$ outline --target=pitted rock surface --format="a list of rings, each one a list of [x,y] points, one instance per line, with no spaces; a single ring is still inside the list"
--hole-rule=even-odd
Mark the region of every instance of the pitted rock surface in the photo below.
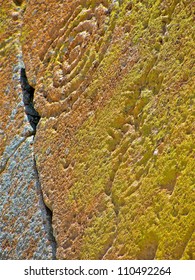
[[[34,144],[34,153],[44,202],[52,212],[52,221],[53,233],[57,244],[56,259],[194,259],[195,236],[194,133],[195,129],[194,113],[194,61],[193,16],[194,4],[192,0],[154,1],[125,0],[121,1],[103,0],[87,0],[49,1],[33,0],[22,3],[20,9],[25,6],[21,26],[17,22],[17,15],[12,15],[16,28],[22,32],[20,39],[24,64],[28,81],[35,90],[33,105],[41,118],[37,126]],[[10,100],[13,109],[5,113],[12,117],[15,113],[16,103],[8,96],[5,102]],[[23,141],[14,125],[12,139],[18,135],[17,142]],[[10,149],[12,142],[3,145],[3,152]],[[8,93],[9,79],[5,77],[5,87]],[[3,75],[12,74],[12,68]],[[11,157],[11,152],[6,152],[7,158]],[[5,61],[8,56],[4,53]]]

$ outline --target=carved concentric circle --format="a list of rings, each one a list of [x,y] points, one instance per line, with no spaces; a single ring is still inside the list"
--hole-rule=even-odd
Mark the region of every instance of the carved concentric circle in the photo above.
[[[64,25],[58,32],[58,36],[52,43],[43,59],[43,67],[47,66],[43,80],[44,92],[43,94],[47,105],[50,109],[47,108],[47,114],[52,115],[56,111],[60,112],[65,111],[75,103],[81,94],[89,84],[93,73],[100,63],[104,56],[110,40],[114,26],[115,18],[112,14],[115,6],[111,1],[102,0],[96,1],[80,1],[80,5],[77,6],[69,18],[65,20]]]

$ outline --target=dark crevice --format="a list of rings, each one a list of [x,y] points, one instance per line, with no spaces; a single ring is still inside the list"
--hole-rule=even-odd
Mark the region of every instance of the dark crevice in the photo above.
[[[12,1],[16,4],[14,5],[21,6],[23,2],[23,0],[14,0]]]
[[[42,190],[41,191],[41,186],[39,178],[38,170],[37,170],[35,158],[34,159],[34,168],[37,179],[38,184],[37,182],[38,191],[40,194],[41,199],[40,200],[39,205],[42,212],[44,223],[45,230],[47,233],[48,239],[52,248],[52,259],[55,260],[56,258],[56,241],[53,234],[52,221],[52,216],[53,214],[51,210],[46,206],[44,202]]]
[[[29,122],[33,129],[35,135],[36,131],[36,127],[40,119],[40,117],[39,113],[35,110],[33,101],[34,95],[34,89],[33,87],[29,85],[28,80],[26,76],[26,73],[24,68],[21,68],[20,79],[20,81],[22,89],[23,97],[23,101],[25,109],[25,112],[27,116]]]
[[[51,225],[50,230],[50,235],[52,244],[53,252],[53,256],[55,260],[56,257],[56,243],[53,233],[52,222],[52,218],[53,214],[51,210],[45,205],[46,211],[46,215],[50,225]]]
[[[39,113],[35,110],[33,101],[34,97],[34,92],[35,90],[28,82],[25,69],[21,67],[20,77],[20,81],[22,90],[24,107],[28,120],[30,124],[33,129],[33,133],[35,136],[36,132],[36,128],[38,123],[40,119],[40,117]],[[34,168],[37,179],[37,183],[38,191],[40,194],[40,208],[42,212],[44,223],[45,229],[48,235],[48,239],[51,245],[52,249],[52,259],[56,259],[56,242],[53,234],[52,221],[52,211],[45,205],[41,188],[38,171],[37,169],[35,157],[34,158]]]

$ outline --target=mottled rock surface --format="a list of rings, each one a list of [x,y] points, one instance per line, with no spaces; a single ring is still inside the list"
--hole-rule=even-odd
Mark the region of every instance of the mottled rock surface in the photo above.
[[[34,149],[37,168],[44,201],[53,214],[52,224],[57,245],[56,259],[195,259],[195,171],[194,151],[195,127],[194,109],[195,59],[193,30],[194,20],[194,1],[190,0],[127,1],[97,0],[82,0],[52,1],[30,0],[23,9],[22,25],[15,23],[17,30],[21,30],[20,43],[22,47],[22,55],[30,85],[35,89],[34,96],[35,108],[41,117],[36,130]],[[17,104],[9,94],[3,97],[3,123],[7,124]],[[13,133],[9,131],[11,139],[20,135],[22,131],[18,117],[14,119]],[[8,62],[8,70],[3,72],[6,76],[3,80],[6,90],[12,78],[13,71]],[[3,151],[10,146],[9,142],[3,142]],[[8,61],[8,55],[4,52],[3,59]],[[6,108],[6,102],[10,103],[8,112]],[[13,22],[18,17],[13,14]],[[17,97],[17,89],[12,93]],[[24,114],[21,106],[21,117]],[[4,34],[11,32],[9,28]],[[13,64],[16,59],[13,54]]]
[[[1,177],[0,183],[1,187],[0,209],[1,215],[0,242],[1,246],[0,251],[0,259],[50,259],[54,258],[55,250],[52,246],[53,241],[51,237],[50,219],[47,217],[47,213],[43,202],[35,166],[32,149],[33,141],[33,135],[24,140],[17,148],[13,155],[9,159],[7,166]]]
[[[0,38],[0,78],[1,82],[0,97],[0,200],[0,259],[55,259],[55,243],[53,239],[51,224],[51,216],[44,205],[34,158],[33,146],[34,138],[34,131],[28,121],[24,106],[22,90],[20,80],[20,76],[21,69],[24,65],[22,58],[22,54],[20,41],[22,16],[23,9],[15,6],[12,1],[0,1],[0,15],[1,19]]]

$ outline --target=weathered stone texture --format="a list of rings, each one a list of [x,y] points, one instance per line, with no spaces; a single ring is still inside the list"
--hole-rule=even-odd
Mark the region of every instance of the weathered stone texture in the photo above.
[[[0,202],[0,259],[51,259],[55,258],[55,248],[51,228],[51,221],[42,200],[42,194],[35,165],[33,150],[34,133],[32,128],[28,122],[27,117],[24,111],[24,107],[20,82],[20,71],[23,66],[21,46],[19,39],[21,32],[22,14],[23,8],[16,7],[12,1],[0,1],[0,15],[1,19],[0,26],[0,78],[1,82],[0,99]]]
[[[1,246],[0,251],[0,259],[52,259],[54,256],[54,252],[55,248],[52,248],[51,229],[45,207],[42,201],[42,195],[40,189],[33,156],[33,135],[24,140],[20,145],[15,152],[9,159],[6,170],[2,174],[0,182],[1,188],[0,207],[1,217],[0,242]]]
[[[41,118],[37,128],[34,145],[36,162],[44,200],[47,206],[53,213],[52,224],[57,245],[57,259],[195,259],[195,231],[194,137],[194,97],[195,71],[193,29],[194,20],[193,16],[194,4],[192,0],[178,0],[138,1],[86,0],[50,1],[32,0],[27,3],[24,14],[21,39],[22,53],[29,82],[35,89],[35,106]]]

